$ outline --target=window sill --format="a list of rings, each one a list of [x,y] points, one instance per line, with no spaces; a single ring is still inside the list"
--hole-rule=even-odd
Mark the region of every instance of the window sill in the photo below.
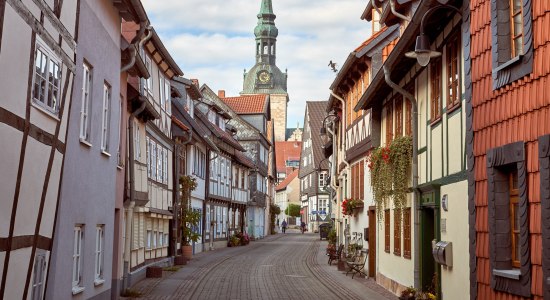
[[[58,116],[58,113],[54,112],[53,111],[49,109],[44,107],[33,99],[32,101],[31,99],[31,104],[34,108],[43,113],[54,120],[58,122],[60,122],[60,120]]]
[[[85,288],[80,286],[76,286],[72,288],[72,295],[76,295],[82,293],[85,289]]]
[[[80,138],[80,143],[90,148],[92,147],[92,144],[86,140],[82,138]]]
[[[497,73],[521,61],[523,56],[524,55],[519,55],[515,57],[500,65],[492,70],[493,74]]]
[[[501,270],[497,269],[493,269],[493,275],[501,277],[509,278],[510,279],[519,280],[521,275],[521,271],[518,269]]]
[[[429,125],[431,126],[435,126],[439,125],[440,121],[441,123],[442,117],[440,116],[439,115],[436,119],[432,120],[431,119]]]
[[[457,102],[455,103],[454,103],[449,106],[447,106],[447,111],[446,111],[448,116],[458,109],[460,106],[461,108],[461,102]]]
[[[94,281],[94,286],[96,286],[96,287],[104,284],[105,280],[100,278],[96,279]]]
[[[101,154],[108,157],[111,157],[111,154],[107,152],[104,150],[103,151],[102,149]]]

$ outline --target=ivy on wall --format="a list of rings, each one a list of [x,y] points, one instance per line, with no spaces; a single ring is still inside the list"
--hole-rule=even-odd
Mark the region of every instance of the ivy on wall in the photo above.
[[[376,204],[378,220],[380,221],[389,200],[393,200],[393,206],[396,211],[402,212],[406,205],[407,196],[412,160],[412,139],[408,136],[396,137],[389,145],[374,149],[369,156],[369,165],[371,180],[371,185],[373,192],[374,200]],[[400,212],[398,215],[400,222]]]

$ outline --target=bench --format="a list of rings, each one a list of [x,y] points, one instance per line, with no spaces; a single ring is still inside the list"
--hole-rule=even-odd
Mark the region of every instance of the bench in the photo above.
[[[352,275],[352,280],[357,273],[366,277],[367,276],[365,272],[364,271],[365,264],[367,260],[368,252],[368,250],[361,250],[359,255],[355,256],[355,259],[347,262],[346,263],[349,269],[346,273],[346,277],[350,272]]]
[[[335,260],[336,260],[340,259],[344,246],[343,244],[339,244],[337,251],[333,249],[326,254],[329,256],[328,262],[329,266]]]

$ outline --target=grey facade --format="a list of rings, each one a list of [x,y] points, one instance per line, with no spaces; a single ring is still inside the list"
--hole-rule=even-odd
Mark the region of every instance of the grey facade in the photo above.
[[[61,187],[61,197],[52,252],[50,276],[46,292],[46,299],[66,299],[74,296],[79,299],[99,298],[110,299],[113,248],[114,218],[116,191],[116,174],[123,171],[117,168],[117,154],[119,141],[120,97],[120,18],[117,11],[110,1],[80,1],[80,12],[79,33],[82,37],[77,45],[76,74],[70,116],[66,154],[66,159],[63,170],[64,175]],[[84,63],[91,68],[91,80],[89,104],[88,138],[81,138],[81,119],[83,91]],[[81,252],[81,272],[79,288],[74,288],[72,281],[73,267],[74,231],[76,226],[80,226],[83,233]],[[104,85],[109,85],[111,98],[107,105],[109,118],[107,147],[102,150],[104,91]],[[95,232],[99,226],[103,230],[102,254],[99,258],[102,269],[96,277],[96,240],[102,237]]]

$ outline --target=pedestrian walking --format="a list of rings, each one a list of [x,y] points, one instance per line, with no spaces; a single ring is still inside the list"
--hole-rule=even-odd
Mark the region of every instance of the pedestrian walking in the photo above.
[[[286,220],[282,220],[284,221],[281,223],[282,232],[285,234],[286,232],[287,223]]]
[[[302,221],[300,226],[301,228],[301,233],[303,234],[305,231],[306,225],[304,221]]]

